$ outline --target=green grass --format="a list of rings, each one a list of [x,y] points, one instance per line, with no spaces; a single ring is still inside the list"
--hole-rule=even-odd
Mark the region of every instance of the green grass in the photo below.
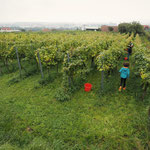
[[[62,79],[59,77],[55,78],[54,81],[44,86],[39,84],[40,74],[30,76],[16,83],[15,82],[10,84],[10,80],[17,76],[18,72],[0,76],[0,150],[15,150],[19,149],[28,150],[68,150],[78,150],[82,149],[99,150],[130,150],[137,149],[142,150],[150,148],[150,138],[148,122],[148,108],[150,104],[149,94],[146,98],[144,102],[140,100],[140,95],[142,90],[140,87],[140,81],[132,72],[127,84],[127,91],[118,92],[119,83],[120,81],[119,74],[116,73],[105,80],[104,85],[105,92],[102,94],[100,89],[101,81],[100,80],[101,76],[100,72],[95,71],[88,75],[86,82],[92,83],[93,87],[92,92],[84,92],[84,85],[72,95],[72,99],[70,101],[62,102],[56,101],[54,97],[56,90],[60,87]]]

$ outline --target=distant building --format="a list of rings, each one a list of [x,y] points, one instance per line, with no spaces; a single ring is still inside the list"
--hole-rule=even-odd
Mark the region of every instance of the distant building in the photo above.
[[[42,29],[43,32],[47,32],[52,31],[50,29],[46,28]]]
[[[1,32],[22,32],[19,30],[12,30],[11,28],[7,27],[2,27],[0,31]]]
[[[118,32],[118,26],[110,26],[104,25],[102,26],[101,27],[101,31],[105,32],[109,32],[111,28],[113,32]]]
[[[98,27],[85,27],[85,29],[83,30],[90,31],[100,31],[100,28]]]
[[[144,29],[145,30],[149,30],[150,28],[150,26],[146,25],[143,25]]]
[[[10,31],[12,29],[8,27],[4,27],[2,28],[1,29],[1,30],[8,31]]]

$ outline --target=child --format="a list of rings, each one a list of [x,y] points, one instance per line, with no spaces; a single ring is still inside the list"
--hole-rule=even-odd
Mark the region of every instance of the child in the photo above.
[[[121,79],[120,88],[119,86],[119,91],[121,91],[122,87],[123,84],[123,90],[127,89],[126,88],[126,79],[129,77],[130,71],[128,68],[129,67],[129,63],[127,62],[126,62],[122,64],[125,66],[121,68],[119,72],[122,73],[120,75]]]

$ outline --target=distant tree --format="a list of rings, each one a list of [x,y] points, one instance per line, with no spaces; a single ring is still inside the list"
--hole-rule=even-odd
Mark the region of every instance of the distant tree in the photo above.
[[[144,27],[138,22],[134,22],[130,23],[123,23],[119,24],[118,29],[120,33],[131,33],[129,34],[134,33],[134,35],[139,34],[140,35],[144,35],[145,34]]]
[[[136,22],[132,22],[131,29],[131,30],[134,34],[138,34],[143,35],[145,34],[144,28],[140,23]]]
[[[114,30],[113,27],[109,26],[111,27],[108,27],[108,29],[110,32]]]
[[[128,23],[121,23],[120,25],[119,23],[118,29],[120,33],[128,33],[129,32],[129,28],[130,24]]]
[[[101,27],[100,29],[99,27],[97,31],[101,31]]]
[[[22,33],[23,32],[27,31],[25,29],[21,29]]]

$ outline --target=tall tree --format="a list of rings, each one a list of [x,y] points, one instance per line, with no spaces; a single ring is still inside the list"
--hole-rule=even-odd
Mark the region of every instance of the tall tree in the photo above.
[[[140,35],[144,35],[145,33],[144,28],[139,22],[135,22],[135,21],[131,23],[123,23],[119,24],[118,29],[120,33],[131,33],[129,34],[134,33],[134,35],[139,34]]]

